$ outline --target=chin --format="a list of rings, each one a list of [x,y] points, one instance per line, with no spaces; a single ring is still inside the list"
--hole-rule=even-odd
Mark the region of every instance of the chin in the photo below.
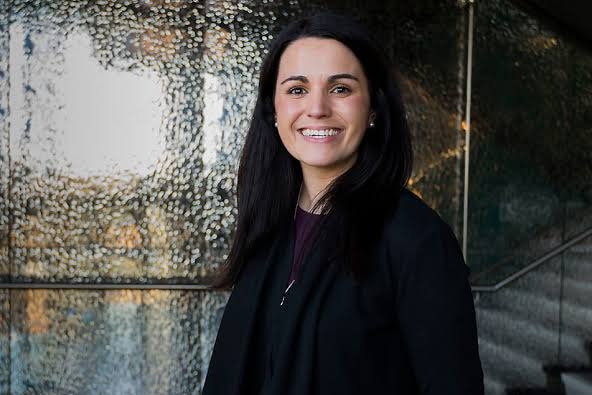
[[[345,161],[333,160],[328,160],[327,158],[319,159],[310,159],[301,159],[300,162],[303,165],[313,168],[321,169],[326,170],[339,170],[337,169],[348,167]]]

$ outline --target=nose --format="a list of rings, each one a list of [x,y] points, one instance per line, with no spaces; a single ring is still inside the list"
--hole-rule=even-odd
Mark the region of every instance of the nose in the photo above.
[[[310,93],[308,97],[307,110],[307,115],[313,118],[322,118],[327,117],[331,115],[331,108],[330,104],[329,99],[325,93],[319,90],[315,92]]]

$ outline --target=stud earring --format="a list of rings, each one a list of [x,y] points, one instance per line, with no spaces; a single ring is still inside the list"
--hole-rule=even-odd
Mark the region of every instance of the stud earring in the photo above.
[[[371,128],[373,128],[375,125],[373,121],[370,121],[369,126]]]
[[[276,129],[278,125],[276,120],[274,123],[275,128],[276,126]]]

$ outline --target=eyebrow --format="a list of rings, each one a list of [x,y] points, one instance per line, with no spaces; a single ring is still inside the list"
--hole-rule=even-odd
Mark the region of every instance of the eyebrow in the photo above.
[[[329,82],[333,82],[340,79],[351,79],[357,81],[359,81],[359,79],[353,75],[348,73],[339,73],[341,74],[336,74],[329,77],[328,80]],[[308,81],[307,77],[300,75],[294,75],[296,76],[291,76],[281,82],[280,85],[286,83],[284,82],[293,81],[299,81],[304,83],[308,83]]]

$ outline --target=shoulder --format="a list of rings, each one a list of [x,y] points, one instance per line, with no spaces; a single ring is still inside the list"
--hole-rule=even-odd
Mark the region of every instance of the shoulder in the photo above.
[[[415,261],[429,250],[442,252],[453,251],[455,256],[460,252],[459,243],[451,227],[441,218],[439,214],[414,193],[405,189],[401,192],[398,204],[386,214],[381,242],[382,248],[386,248],[388,254],[397,265],[404,265],[411,261]],[[440,254],[444,256],[449,254]]]
[[[385,220],[385,232],[387,236],[400,235],[407,239],[419,239],[423,236],[430,233],[439,232],[450,228],[434,209],[425,203],[422,199],[406,188],[402,190],[398,203],[387,213]]]
[[[430,207],[415,194],[405,189],[401,194],[398,204],[386,218],[382,241],[382,251],[386,251],[387,263],[393,276],[393,280],[399,284],[399,288],[403,288],[401,282],[411,278],[423,281],[439,280],[449,278],[453,275],[459,281],[464,282],[468,273],[468,268],[464,263],[464,259],[457,239],[451,227]]]
[[[399,201],[397,205],[386,218],[382,240],[382,247],[387,249],[387,255],[398,270],[404,270],[410,266],[428,266],[433,268],[437,265],[448,266],[452,264],[467,270],[458,240],[452,229],[440,216],[436,211],[429,206],[419,197],[405,188],[401,193]],[[464,265],[455,265],[462,262]]]

